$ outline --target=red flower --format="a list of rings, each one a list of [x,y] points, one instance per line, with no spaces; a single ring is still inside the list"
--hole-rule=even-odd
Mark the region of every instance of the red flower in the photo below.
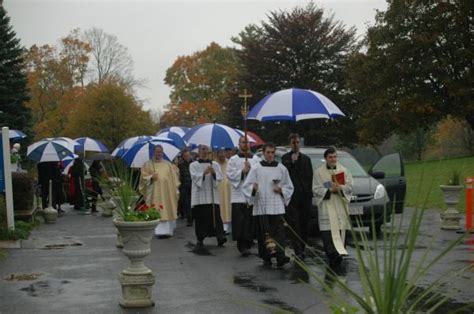
[[[159,207],[161,210],[164,209],[164,208],[162,204],[160,204]]]

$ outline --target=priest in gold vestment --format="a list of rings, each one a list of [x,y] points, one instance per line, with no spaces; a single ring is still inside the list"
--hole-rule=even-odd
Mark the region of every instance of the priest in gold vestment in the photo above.
[[[172,163],[163,159],[163,146],[157,145],[154,150],[154,154],[153,159],[146,162],[141,169],[140,188],[140,192],[144,197],[147,204],[149,205],[153,204],[160,211],[161,217],[160,222],[156,228],[155,233],[158,237],[163,238],[172,236],[176,227],[178,195],[179,181]]]
[[[230,182],[225,174],[226,174],[228,162],[225,150],[220,150],[217,154],[217,161],[221,168],[221,170],[224,175],[223,180],[219,182],[218,186],[220,202],[220,211],[224,229],[225,232],[230,233],[232,225],[231,224],[231,219],[232,215],[231,210],[231,187]]]

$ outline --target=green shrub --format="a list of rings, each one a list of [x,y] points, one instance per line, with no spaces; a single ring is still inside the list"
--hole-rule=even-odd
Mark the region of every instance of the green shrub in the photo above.
[[[31,233],[31,231],[36,224],[35,222],[31,223],[26,222],[22,221],[16,221],[15,224],[15,230],[9,230],[9,229],[5,227],[1,227],[0,230],[0,240],[12,240],[27,239]]]
[[[33,186],[33,180],[31,176],[27,173],[17,172],[12,172],[13,201],[14,205],[14,210],[30,210],[33,206],[33,199],[34,195]]]

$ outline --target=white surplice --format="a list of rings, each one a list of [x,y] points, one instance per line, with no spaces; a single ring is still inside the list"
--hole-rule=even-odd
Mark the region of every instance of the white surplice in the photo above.
[[[211,161],[203,162],[199,160],[191,163],[190,166],[190,174],[192,182],[191,195],[191,207],[194,207],[196,205],[204,205],[213,203],[219,205],[219,195],[218,186],[219,182],[223,180],[223,175],[221,171],[221,168],[217,162],[212,161],[212,166],[215,172],[215,178],[210,174],[204,175],[205,170],[210,166]]]
[[[242,154],[238,154],[231,157],[228,162],[226,175],[229,180],[231,184],[231,203],[246,203],[247,201],[243,193],[242,188],[244,182],[247,176],[244,176],[242,171],[244,167],[245,158]],[[250,158],[248,158],[251,168],[251,169],[262,160],[256,155],[254,155]]]
[[[285,208],[289,203],[294,190],[287,168],[280,163],[277,163],[276,166],[264,166],[265,162],[259,162],[250,171],[243,185],[243,192],[249,204],[253,204],[253,216],[266,215],[272,215],[285,214]],[[281,194],[273,192],[275,184],[282,188]],[[258,183],[258,190],[253,196],[253,184]]]

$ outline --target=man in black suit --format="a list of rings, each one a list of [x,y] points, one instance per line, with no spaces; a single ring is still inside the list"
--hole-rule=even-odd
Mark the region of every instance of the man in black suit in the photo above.
[[[305,243],[307,242],[308,236],[309,221],[312,202],[312,192],[313,170],[311,159],[306,155],[300,152],[300,147],[301,143],[300,136],[296,133],[289,134],[289,143],[291,150],[282,157],[282,164],[288,169],[294,188],[294,192],[286,211],[286,218],[293,231],[290,232],[290,237],[295,254],[300,258],[304,258]]]

